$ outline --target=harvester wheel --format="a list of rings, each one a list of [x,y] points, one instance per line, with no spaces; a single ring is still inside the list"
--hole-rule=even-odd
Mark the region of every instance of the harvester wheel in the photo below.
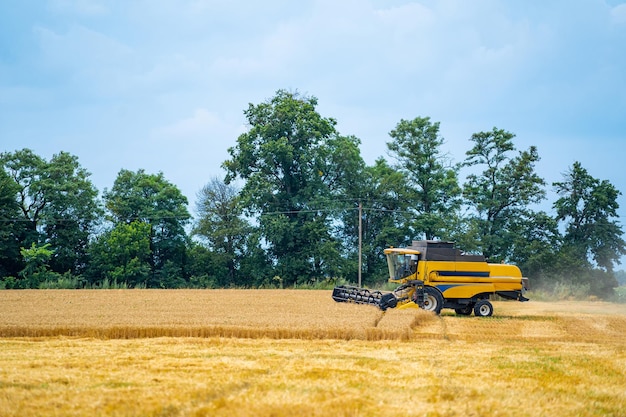
[[[429,311],[431,311],[438,315],[441,311],[443,307],[444,301],[443,297],[440,292],[436,289],[432,287],[425,287],[424,289],[425,293],[425,297],[423,309]]]
[[[474,312],[475,316],[481,317],[485,317],[492,316],[493,312],[493,305],[487,300],[479,300],[474,307]]]

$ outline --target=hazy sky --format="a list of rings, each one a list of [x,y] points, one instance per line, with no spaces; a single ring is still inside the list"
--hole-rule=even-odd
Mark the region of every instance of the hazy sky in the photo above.
[[[362,139],[362,155],[369,165],[385,153],[390,132],[400,120],[426,116],[440,123],[446,151],[459,163],[471,146],[470,135],[496,127],[516,134],[515,144],[520,151],[536,144],[542,159],[536,168],[549,184],[560,179],[576,160],[594,177],[607,180],[626,193],[626,5],[626,1],[608,0],[440,0],[277,0],[251,1],[221,0],[3,0],[0,4],[0,152],[29,148],[47,159],[62,150],[77,155],[100,191],[111,187],[119,169],[144,169],[150,173],[161,172],[189,198],[192,214],[196,194],[211,177],[225,175],[220,164],[228,158],[227,149],[246,128],[243,110],[270,98],[281,88],[318,97],[320,115],[337,119],[339,132]],[[626,196],[620,196],[620,217],[626,217]]]

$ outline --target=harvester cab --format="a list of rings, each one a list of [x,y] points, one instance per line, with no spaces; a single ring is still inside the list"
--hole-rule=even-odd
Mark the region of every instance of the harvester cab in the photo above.
[[[386,257],[389,270],[389,282],[400,283],[405,283],[408,278],[416,274],[418,265],[420,252],[411,249],[403,248],[389,248],[384,251]]]
[[[432,241],[414,241],[411,246],[403,248],[389,248],[384,250],[389,270],[389,277],[388,281],[399,285],[393,292],[386,292],[351,286],[339,286],[334,288],[332,298],[338,302],[350,302],[373,305],[384,311],[390,308],[422,308],[439,314],[443,308],[454,309],[457,314],[462,315],[491,316],[493,312],[493,306],[489,300],[492,295],[498,295],[504,298],[522,301],[529,301],[522,295],[528,289],[528,279],[522,276],[518,266],[512,265],[487,263],[482,255],[465,254],[455,248],[452,242]]]

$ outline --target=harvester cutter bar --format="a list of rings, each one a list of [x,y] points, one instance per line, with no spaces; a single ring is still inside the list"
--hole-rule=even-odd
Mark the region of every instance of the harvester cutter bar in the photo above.
[[[368,289],[351,286],[338,286],[333,289],[332,298],[338,302],[353,302],[359,304],[366,304],[378,306],[381,298],[382,298],[382,292],[377,290],[372,291]]]
[[[338,286],[333,289],[332,298],[337,302],[351,302],[359,304],[363,304],[372,305],[377,307],[384,311],[388,308],[392,308],[396,306],[397,302],[395,295],[391,293],[384,293],[380,291],[351,286]]]

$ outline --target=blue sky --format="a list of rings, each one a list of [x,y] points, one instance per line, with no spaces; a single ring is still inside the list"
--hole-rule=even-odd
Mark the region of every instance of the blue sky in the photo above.
[[[551,1],[465,0],[268,0],[264,1],[160,0],[5,0],[0,3],[0,152],[28,148],[47,158],[62,150],[77,155],[100,191],[111,187],[120,168],[161,172],[187,196],[193,213],[196,192],[214,176],[224,176],[220,164],[228,158],[227,149],[246,128],[243,110],[272,97],[278,89],[295,90],[318,97],[320,114],[337,119],[339,132],[362,139],[362,155],[368,164],[386,153],[388,134],[400,120],[424,116],[440,122],[446,150],[459,163],[470,146],[471,134],[497,127],[516,134],[515,143],[520,150],[536,145],[542,158],[536,169],[549,183],[559,181],[574,161],[580,161],[593,177],[608,180],[626,193],[626,1],[610,0],[555,0]],[[620,217],[626,217],[626,196],[620,196]]]

